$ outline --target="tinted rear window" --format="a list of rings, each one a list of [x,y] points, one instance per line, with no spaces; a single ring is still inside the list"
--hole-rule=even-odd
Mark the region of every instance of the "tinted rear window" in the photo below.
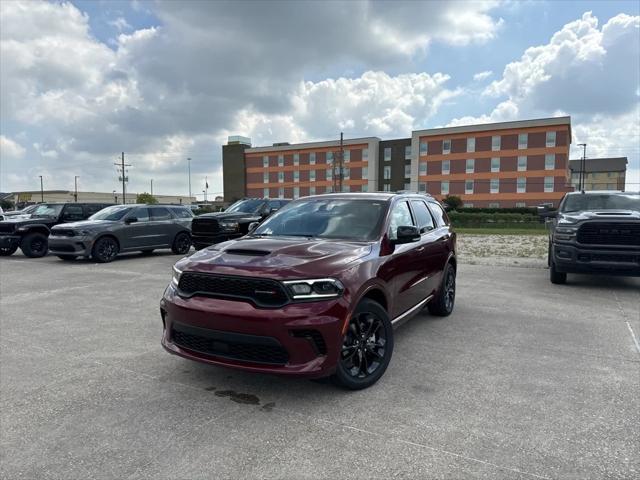
[[[192,218],[193,216],[191,209],[184,207],[173,207],[175,208],[171,208],[172,212],[179,218]]]

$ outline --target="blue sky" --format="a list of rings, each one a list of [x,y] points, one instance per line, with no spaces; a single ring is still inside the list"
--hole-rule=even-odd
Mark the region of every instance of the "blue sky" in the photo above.
[[[0,191],[35,188],[34,178],[43,173],[50,188],[68,188],[79,173],[84,190],[113,190],[116,175],[110,163],[124,149],[134,165],[130,174],[132,190],[143,190],[154,177],[154,191],[183,194],[186,157],[191,157],[194,177],[209,177],[212,190],[221,191],[220,147],[229,133],[250,136],[255,144],[323,139],[343,131],[348,136],[375,135],[385,138],[410,135],[411,129],[466,123],[510,120],[567,114],[572,116],[574,143],[588,142],[588,156],[629,156],[629,187],[640,187],[639,31],[640,2],[515,1],[399,2],[306,2],[98,1],[79,0],[67,2],[2,2],[2,162]]]

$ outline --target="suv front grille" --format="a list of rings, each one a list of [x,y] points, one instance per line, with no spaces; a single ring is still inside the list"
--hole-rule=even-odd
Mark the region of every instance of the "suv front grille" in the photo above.
[[[70,229],[55,229],[53,230],[52,231],[52,235],[58,236],[71,237],[75,236],[75,234],[74,230]]]
[[[594,245],[617,245],[640,246],[640,223],[624,223],[602,222],[593,222],[582,225],[578,231],[577,238],[578,243]]]
[[[13,223],[0,223],[0,233],[13,233],[15,227]]]
[[[279,307],[287,303],[289,299],[282,285],[274,280],[191,272],[184,272],[180,278],[178,289],[183,296],[189,296],[200,295],[220,298],[239,299],[251,301],[257,306],[269,308]]]
[[[286,350],[275,338],[232,333],[190,327],[174,323],[171,333],[172,341],[181,348],[210,355],[256,363],[278,365],[285,365],[288,361],[288,354]]]
[[[192,233],[196,235],[201,234],[207,235],[209,234],[216,233],[220,231],[219,224],[217,220],[212,218],[196,218],[192,220]]]

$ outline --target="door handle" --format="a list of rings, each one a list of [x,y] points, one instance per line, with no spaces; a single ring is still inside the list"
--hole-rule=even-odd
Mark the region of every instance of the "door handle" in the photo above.
[[[425,250],[425,246],[421,246],[417,248],[416,249],[417,252],[421,252]]]

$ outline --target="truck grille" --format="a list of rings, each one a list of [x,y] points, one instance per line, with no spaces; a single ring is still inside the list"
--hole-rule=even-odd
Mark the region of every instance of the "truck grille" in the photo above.
[[[11,233],[14,231],[15,225],[11,223],[4,223],[0,222],[0,233]]]
[[[207,234],[216,233],[220,231],[219,224],[217,220],[212,218],[194,218],[192,221],[192,233],[197,235],[198,234]]]
[[[231,333],[190,327],[178,324],[173,324],[171,335],[173,343],[185,349],[205,354],[255,363],[278,365],[285,365],[288,361],[288,352],[275,338]]]
[[[289,299],[282,285],[274,280],[242,277],[190,272],[186,272],[181,275],[178,288],[182,296],[188,296],[200,295],[221,298],[247,300],[261,307],[272,308],[281,306],[287,303]]]
[[[577,236],[577,243],[593,245],[613,245],[640,246],[640,223],[624,223],[602,222],[593,222],[582,225],[579,230]]]

